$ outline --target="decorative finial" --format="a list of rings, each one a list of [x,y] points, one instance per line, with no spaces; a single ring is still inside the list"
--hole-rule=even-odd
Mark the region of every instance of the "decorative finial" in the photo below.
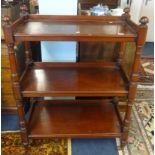
[[[125,7],[123,11],[127,14],[129,14],[130,10],[129,6],[128,8],[127,6],[126,9]]]
[[[21,4],[20,9],[20,15],[21,17],[29,15],[28,14],[28,9],[26,5],[27,4]]]
[[[124,10],[124,14],[122,16],[125,18],[130,18],[130,13],[129,15],[130,11],[130,9],[131,8],[128,7],[124,8],[123,12]]]
[[[10,17],[8,16],[4,16],[3,18],[2,16],[3,25],[10,25]]]
[[[139,21],[141,24],[142,25],[144,26],[145,25],[148,23],[149,23],[149,21],[148,17],[144,16],[142,17],[141,17]]]

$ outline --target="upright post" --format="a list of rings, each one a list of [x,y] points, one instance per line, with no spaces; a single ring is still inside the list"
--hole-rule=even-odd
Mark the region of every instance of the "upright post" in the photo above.
[[[6,43],[8,48],[9,58],[11,66],[11,72],[13,85],[14,95],[16,100],[16,104],[19,116],[20,123],[21,135],[24,146],[27,147],[28,145],[28,139],[26,123],[24,110],[23,103],[23,99],[20,88],[19,75],[17,69],[17,62],[14,48],[14,44],[13,33],[12,28],[10,24],[10,20],[8,16],[5,16],[3,19],[3,25],[5,40]]]
[[[32,54],[30,44],[30,42],[26,41],[24,43],[25,51],[24,49],[25,53],[25,63],[27,67],[31,62],[32,58]],[[26,19],[29,13],[28,14],[28,9],[26,5],[27,4],[22,4],[20,7],[20,15],[22,18],[23,16],[25,20]]]
[[[124,124],[122,140],[122,145],[124,146],[126,144],[128,136],[129,126],[130,119],[132,107],[134,102],[135,96],[136,95],[137,83],[139,75],[138,72],[139,72],[141,56],[142,50],[145,42],[147,30],[147,24],[149,21],[147,17],[143,17],[139,20],[140,24],[137,31],[137,35],[138,35],[136,43],[136,48],[134,62],[132,68],[132,72],[130,78],[129,90],[128,97],[127,106],[124,120]]]
[[[124,52],[125,48],[125,42],[121,42],[120,45],[118,56],[118,63],[120,66],[123,65],[123,57],[125,50]],[[124,14],[122,14],[122,18],[125,19],[123,20],[130,19],[130,13],[129,15],[130,11],[130,8],[126,7],[128,8],[126,8],[122,11],[124,11]]]

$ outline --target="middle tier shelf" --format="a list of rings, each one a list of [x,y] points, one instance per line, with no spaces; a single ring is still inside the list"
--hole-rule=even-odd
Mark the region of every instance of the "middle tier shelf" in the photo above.
[[[26,71],[23,75],[20,81],[23,97],[31,97],[52,96],[123,96],[127,94],[128,90],[124,80],[121,72],[114,63],[46,63],[36,62],[29,66]]]

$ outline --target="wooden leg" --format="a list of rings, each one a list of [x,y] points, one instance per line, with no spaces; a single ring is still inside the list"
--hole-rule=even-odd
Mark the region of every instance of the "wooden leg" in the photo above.
[[[118,104],[119,102],[118,97],[113,97],[113,102],[116,113],[119,120],[119,122],[121,129],[121,134],[123,131],[123,123],[122,118],[120,114],[120,112],[118,108]],[[121,143],[121,146],[118,147],[122,147],[122,139],[120,139]]]
[[[126,145],[127,143],[128,142],[122,139],[121,140],[121,146],[122,150]]]
[[[121,133],[123,130],[123,122],[121,117],[120,112],[118,107],[119,101],[118,97],[113,97],[113,104],[118,118],[121,129]]]
[[[32,59],[32,54],[30,44],[29,42],[24,42],[25,47],[24,45],[25,49],[25,62],[27,66],[31,61]]]
[[[16,100],[17,104],[18,113],[19,117],[19,121],[21,132],[21,136],[23,143],[24,146],[27,150],[28,146],[28,136],[26,124],[25,114],[23,104],[23,100],[22,99],[18,100],[20,99]]]
[[[129,128],[130,124],[131,114],[133,102],[133,100],[129,99],[128,98],[127,107],[124,120],[123,125],[123,131],[121,141],[121,146],[123,147],[127,144],[128,136]]]

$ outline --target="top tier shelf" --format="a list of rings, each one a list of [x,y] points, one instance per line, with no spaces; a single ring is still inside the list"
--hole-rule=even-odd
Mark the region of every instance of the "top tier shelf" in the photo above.
[[[104,16],[100,17],[94,16],[65,16],[33,15],[27,15],[29,16],[19,18],[12,26],[14,39],[18,41],[39,41],[43,40],[60,41],[119,41],[135,41],[137,34],[133,27],[129,24],[123,18],[119,16],[118,17],[114,16]]]

